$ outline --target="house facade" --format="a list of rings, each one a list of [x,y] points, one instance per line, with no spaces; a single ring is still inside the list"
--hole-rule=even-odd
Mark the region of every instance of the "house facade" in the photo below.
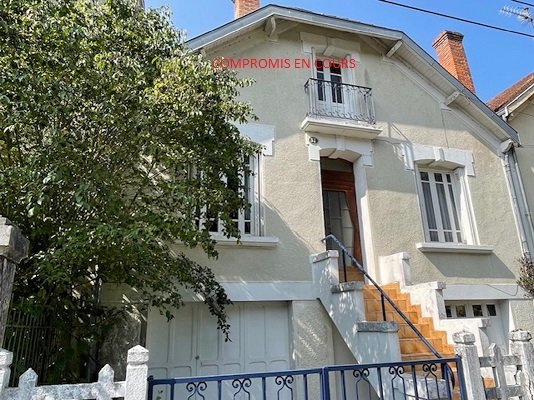
[[[518,170],[521,178],[520,187],[523,197],[523,201],[520,205],[520,211],[525,217],[525,230],[522,239],[530,255],[534,253],[534,232],[531,212],[534,208],[534,153],[533,149],[534,143],[534,72],[526,76],[496,96],[488,102],[488,106],[512,126],[518,133],[520,142],[512,148],[512,166]]]
[[[212,228],[219,247],[219,259],[210,261],[200,250],[175,247],[213,270],[235,304],[229,308],[232,342],[225,342],[203,302],[190,296],[170,323],[155,310],[148,313],[146,331],[135,321],[128,330],[134,339],[142,336],[150,353],[150,372],[157,377],[186,376],[301,368],[331,364],[375,362],[429,356],[402,324],[380,323],[382,315],[373,287],[332,241],[321,241],[331,233],[349,250],[371,278],[382,286],[440,353],[451,353],[451,334],[465,328],[477,334],[481,354],[487,342],[506,344],[508,331],[515,328],[534,330],[532,305],[517,286],[518,259],[525,251],[504,151],[518,141],[517,133],[405,34],[398,31],[278,5],[259,8],[257,2],[235,0],[237,19],[188,42],[190,47],[212,59],[214,68],[235,68],[242,77],[253,78],[256,84],[241,91],[241,98],[251,103],[259,120],[238,127],[242,134],[263,145],[263,152],[250,161],[253,174],[246,178],[251,209],[235,217],[243,235],[240,241],[223,237],[220,226]],[[448,46],[458,38],[447,31],[437,39],[435,46]],[[386,320],[400,322],[388,309]]]

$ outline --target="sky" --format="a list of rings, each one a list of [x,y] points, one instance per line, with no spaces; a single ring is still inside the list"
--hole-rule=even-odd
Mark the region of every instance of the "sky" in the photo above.
[[[306,9],[314,12],[327,14],[403,31],[434,58],[435,53],[431,45],[434,38],[443,30],[453,30],[464,34],[464,46],[470,67],[477,95],[481,100],[486,101],[534,70],[534,39],[513,34],[493,30],[465,23],[402,8],[375,0],[276,0],[273,4]],[[522,23],[514,17],[499,12],[505,6],[520,8],[525,6],[508,0],[398,0],[398,2],[421,8],[519,31],[534,35],[534,27]],[[231,0],[145,0],[146,8],[156,8],[166,5],[170,7],[174,24],[185,31],[189,39],[215,28],[233,19],[233,4]],[[270,4],[273,0],[260,0],[261,7]],[[534,0],[523,0],[533,4]]]

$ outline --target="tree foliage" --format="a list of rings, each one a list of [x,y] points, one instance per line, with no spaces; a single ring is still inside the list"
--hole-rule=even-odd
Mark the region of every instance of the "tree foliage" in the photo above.
[[[225,183],[225,176],[241,176],[248,171],[242,157],[258,150],[242,137],[230,121],[245,122],[251,115],[249,106],[236,100],[239,88],[247,84],[227,70],[214,70],[202,56],[186,50],[180,33],[172,25],[167,12],[141,9],[127,0],[5,0],[0,3],[0,213],[19,225],[31,242],[31,257],[17,270],[15,296],[27,311],[51,315],[64,331],[75,332],[85,344],[94,340],[95,331],[86,327],[104,327],[116,311],[100,305],[98,293],[103,283],[128,284],[148,306],[158,307],[170,317],[174,308],[182,305],[181,288],[185,287],[201,295],[218,321],[219,328],[229,334],[224,306],[230,302],[211,271],[170,248],[169,244],[180,241],[187,247],[201,246],[212,258],[217,254],[207,226],[199,226],[198,220],[216,216],[226,223],[228,235],[239,235],[230,219],[236,209],[248,207],[241,193]],[[73,351],[66,344],[61,351]]]
[[[520,265],[519,278],[517,282],[519,286],[521,286],[530,297],[534,297],[534,262],[529,255],[525,254],[519,260]]]

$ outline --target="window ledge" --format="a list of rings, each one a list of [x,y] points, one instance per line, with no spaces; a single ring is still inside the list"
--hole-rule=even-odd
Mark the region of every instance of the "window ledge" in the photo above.
[[[423,243],[417,243],[416,248],[423,252],[446,253],[454,253],[477,254],[491,254],[494,250],[494,246],[484,245],[473,245],[449,243],[425,242]]]
[[[218,246],[227,246],[250,247],[254,247],[273,248],[277,246],[279,242],[278,237],[270,236],[242,236],[239,240],[239,242],[237,238],[228,238],[224,236],[217,235],[213,235],[212,238],[216,241]]]

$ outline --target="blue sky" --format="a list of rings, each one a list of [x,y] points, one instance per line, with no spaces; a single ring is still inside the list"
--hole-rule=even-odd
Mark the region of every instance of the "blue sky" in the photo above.
[[[302,8],[312,11],[351,19],[404,31],[431,55],[436,56],[430,43],[444,29],[458,31],[464,34],[464,45],[470,66],[477,94],[483,101],[487,101],[496,94],[534,70],[534,39],[488,29],[452,20],[408,10],[374,0],[277,0],[275,4]],[[233,4],[231,0],[145,0],[147,7],[152,8],[168,5],[173,13],[173,21],[177,27],[186,31],[189,39],[217,27],[233,19]],[[500,13],[499,10],[504,6],[516,7],[521,5],[507,0],[399,0],[398,2],[457,16],[528,33],[534,34],[534,28],[520,23],[517,19]],[[261,6],[269,4],[269,0],[261,0]],[[524,0],[534,4],[534,0]]]

